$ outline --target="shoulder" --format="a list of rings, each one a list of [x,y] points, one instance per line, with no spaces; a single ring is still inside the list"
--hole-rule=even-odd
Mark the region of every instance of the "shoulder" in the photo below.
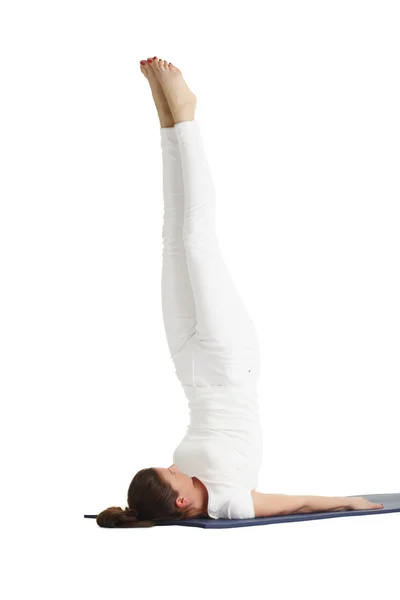
[[[255,517],[254,507],[252,495],[252,491],[250,489],[238,488],[234,488],[227,493],[211,508],[210,517],[214,518],[237,519],[247,519]]]

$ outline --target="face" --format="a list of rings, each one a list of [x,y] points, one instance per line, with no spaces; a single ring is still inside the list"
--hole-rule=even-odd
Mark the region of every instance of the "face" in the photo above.
[[[187,508],[193,500],[195,492],[195,489],[192,478],[179,470],[180,469],[174,464],[167,468],[156,468],[156,470],[165,481],[169,483],[172,488],[178,492],[179,496],[176,501],[177,506],[180,508]]]

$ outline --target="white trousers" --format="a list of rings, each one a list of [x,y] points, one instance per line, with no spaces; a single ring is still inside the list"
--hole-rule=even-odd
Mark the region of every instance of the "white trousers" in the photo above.
[[[239,295],[221,255],[216,229],[216,195],[202,140],[199,120],[180,122],[171,128],[160,128],[163,166],[164,219],[163,224],[162,306],[164,326],[171,357],[175,365],[175,372],[182,385],[198,387],[209,386],[254,386],[260,374],[259,344],[254,325]],[[241,243],[239,231],[237,243]]]

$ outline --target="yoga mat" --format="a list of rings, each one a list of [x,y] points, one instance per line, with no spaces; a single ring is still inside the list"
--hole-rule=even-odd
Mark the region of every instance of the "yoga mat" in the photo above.
[[[356,510],[333,512],[326,511],[322,512],[292,514],[267,517],[258,517],[251,519],[225,519],[197,518],[178,521],[169,520],[157,522],[155,526],[166,526],[171,525],[195,527],[206,528],[227,528],[253,526],[287,522],[301,521],[321,519],[368,515],[374,515],[386,513],[400,512],[400,492],[393,494],[367,494],[347,496],[345,497],[363,497],[375,503],[380,503],[384,505],[383,509],[363,510]],[[96,518],[97,515],[84,515],[84,518]]]

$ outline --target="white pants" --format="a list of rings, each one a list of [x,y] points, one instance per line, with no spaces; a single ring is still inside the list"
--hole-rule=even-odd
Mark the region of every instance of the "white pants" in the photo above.
[[[174,128],[160,128],[163,166],[164,223],[163,228],[162,305],[164,326],[171,357],[174,362],[176,375],[184,386],[254,386],[260,374],[259,345],[254,325],[241,299],[222,258],[216,231],[216,200],[214,187],[202,140],[199,122],[195,120],[177,123]]]

